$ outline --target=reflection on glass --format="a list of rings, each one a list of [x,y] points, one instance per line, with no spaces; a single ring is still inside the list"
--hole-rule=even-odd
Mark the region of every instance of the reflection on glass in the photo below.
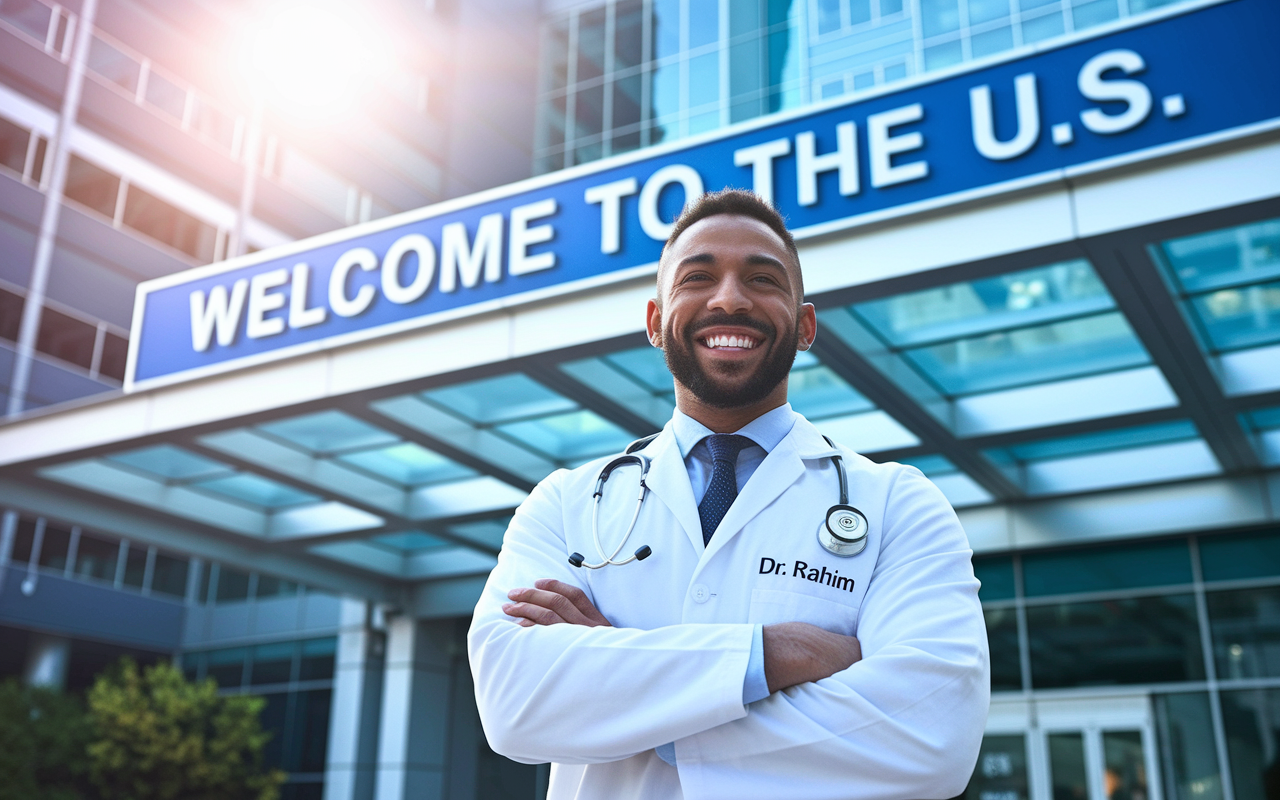
[[[990,653],[991,687],[992,691],[1021,691],[1022,683],[1016,614],[1014,607],[1006,608],[985,608],[984,612]]]
[[[1192,298],[1191,304],[1202,323],[1206,335],[1212,347],[1218,351],[1268,344],[1280,338],[1280,281],[1246,287],[1222,289]]]
[[[1280,676],[1280,586],[1230,591],[1207,592],[1206,599],[1215,659],[1219,679],[1224,680]]]
[[[1262,222],[1165,241],[1159,247],[1174,280],[1183,291],[1190,293],[1280,278],[1280,219]]]
[[[295,643],[286,642],[257,646],[253,648],[252,662],[250,672],[250,684],[257,685],[289,682],[292,674]]]
[[[140,73],[140,64],[130,56],[95,35],[90,44],[87,65],[89,69],[131,93],[136,92]]]
[[[1053,800],[1088,800],[1088,784],[1084,748],[1083,735],[1077,732],[1048,734],[1048,740],[1050,775]]]
[[[1150,361],[1124,316],[1117,312],[1079,319],[967,338],[905,351],[905,355],[946,394],[958,394],[992,390],[1138,366]]]
[[[1221,696],[1223,717],[1234,793],[1237,800],[1269,800],[1276,796],[1280,781],[1280,690],[1254,690],[1223,692]]]
[[[1234,534],[1203,537],[1198,542],[1204,579],[1208,581],[1231,580],[1280,576],[1280,532],[1272,530],[1256,533]]]
[[[788,398],[794,410],[812,420],[817,420],[829,417],[846,415],[873,409],[874,405],[864,396],[855,390],[829,368],[819,364],[808,368],[793,368],[788,378]]]
[[[160,445],[109,455],[107,460],[131,467],[165,479],[183,480],[228,474],[232,471],[229,466],[183,449],[170,445]]]
[[[373,537],[372,541],[390,548],[407,552],[412,552],[449,546],[449,542],[439,538],[422,532],[411,531]]]
[[[856,312],[892,345],[906,347],[1104,311],[1114,307],[1114,303],[1091,265],[1086,260],[1075,260],[1053,265],[911,293],[856,305]]]
[[[981,584],[980,599],[984,602],[1013,599],[1015,595],[1015,579],[1012,558],[1007,556],[998,556],[994,557],[974,557],[973,562],[974,572]]]
[[[339,411],[333,410],[268,423],[258,427],[262,431],[313,452],[330,452],[386,444],[397,441],[395,436],[374,426]]]
[[[266,509],[277,509],[300,504],[319,502],[321,498],[317,496],[251,473],[239,473],[234,475],[195,482],[192,486],[250,506]]]
[[[1121,731],[1103,731],[1102,736],[1104,767],[1104,792],[1107,800],[1148,800],[1148,780],[1141,732],[1137,730]]]
[[[1192,583],[1190,556],[1186,540],[1141,543],[1132,545],[1107,546],[1059,552],[1026,554],[1023,558],[1023,575],[1026,595],[1030,597]]]
[[[1208,695],[1202,692],[1153,696],[1157,732],[1162,769],[1162,787],[1167,800],[1222,800],[1222,787]]]
[[[475,476],[475,471],[419,445],[405,442],[391,446],[339,456],[337,460],[360,468],[401,485],[414,486],[455,480]]]
[[[1000,734],[984,736],[973,775],[962,797],[966,800],[1029,800],[1029,781],[1027,765],[1025,734]]]
[[[604,454],[623,448],[632,438],[629,433],[591,411],[581,410],[527,421],[506,424],[498,427],[499,431],[557,461],[565,462]]]
[[[522,374],[509,374],[501,376],[424,392],[421,396],[432,404],[458,414],[475,423],[494,423],[570,410],[577,406],[574,402],[548,389],[532,379]]]
[[[1102,601],[1031,606],[1026,609],[1033,687],[1038,688],[1190,681],[1204,679],[1204,667],[1194,599],[1190,594],[1158,597],[1124,598]]]

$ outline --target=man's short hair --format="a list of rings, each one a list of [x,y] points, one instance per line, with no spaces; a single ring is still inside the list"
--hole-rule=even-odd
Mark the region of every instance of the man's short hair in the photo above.
[[[792,259],[799,292],[798,303],[803,301],[803,282],[797,248],[782,216],[774,207],[754,192],[740,189],[727,188],[719,191],[707,193],[687,205],[675,221],[674,226],[663,248],[658,277],[659,296],[666,254],[685,230],[702,219],[719,215],[745,216],[762,222],[780,237]]]

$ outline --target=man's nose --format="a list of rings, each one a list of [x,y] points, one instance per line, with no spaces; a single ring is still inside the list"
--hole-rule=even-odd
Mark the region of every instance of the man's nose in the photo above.
[[[715,292],[709,300],[708,305],[708,310],[719,310],[729,314],[735,314],[748,312],[754,307],[747,291],[741,280],[735,275],[727,275],[719,281]]]

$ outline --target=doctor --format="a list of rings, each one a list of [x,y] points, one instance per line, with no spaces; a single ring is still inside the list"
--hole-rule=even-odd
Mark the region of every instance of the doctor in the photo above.
[[[520,762],[553,762],[549,797],[593,799],[748,798],[921,800],[954,797],[964,790],[975,763],[989,704],[988,644],[966,537],[943,495],[914,468],[872,462],[845,448],[833,449],[815,427],[786,404],[787,379],[796,351],[809,348],[817,331],[813,306],[805,303],[797,251],[780,215],[753,194],[729,190],[704,196],[682,213],[664,249],[646,323],[651,343],[663,349],[675,381],[677,410],[662,432],[641,451],[653,461],[631,546],[649,545],[649,558],[595,570],[574,568],[567,558],[576,551],[598,561],[592,523],[593,493],[605,459],[548,476],[518,509],[474,615],[468,642],[479,712],[492,749]],[[839,495],[837,453],[848,473],[850,501],[870,523],[865,550],[842,558],[826,550],[815,533]],[[606,556],[626,531],[636,507],[639,466],[618,467],[603,488],[598,525]]]

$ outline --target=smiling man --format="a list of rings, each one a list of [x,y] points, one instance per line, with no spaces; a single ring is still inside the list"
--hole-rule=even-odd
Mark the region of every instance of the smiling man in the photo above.
[[[549,798],[795,798],[953,798],[965,789],[977,755],[990,697],[986,635],[966,537],[942,494],[914,468],[876,464],[828,441],[787,403],[787,379],[797,351],[809,349],[818,331],[814,308],[805,302],[798,253],[781,217],[754,194],[730,189],[696,200],[679,218],[660,258],[656,297],[647,306],[647,331],[675,378],[677,410],[661,434],[633,446],[637,455],[600,477],[613,457],[549,475],[517,510],[474,616],[468,643],[480,715],[492,748],[520,762],[553,762]],[[632,524],[631,546],[641,542],[652,554],[618,565]],[[826,524],[838,510],[856,533]],[[841,469],[847,473],[848,502],[841,497]]]

